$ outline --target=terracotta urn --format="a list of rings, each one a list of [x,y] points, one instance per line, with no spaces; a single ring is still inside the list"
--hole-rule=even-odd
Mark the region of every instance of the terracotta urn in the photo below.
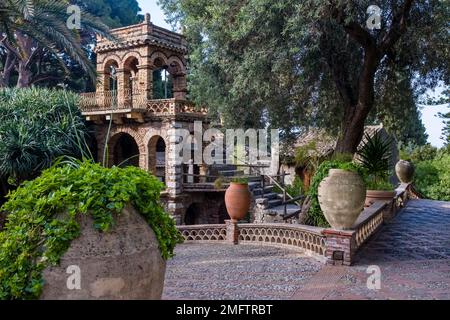
[[[319,185],[318,190],[318,198],[320,206],[328,223],[335,229],[351,229],[359,216],[363,210],[366,196],[366,187],[364,181],[357,173],[345,170],[337,169],[330,169],[329,174]]]
[[[396,191],[376,190],[367,190],[366,197],[366,201],[365,205],[366,207],[370,207],[375,201],[379,200],[383,201],[388,202],[392,201],[397,194],[397,192]]]
[[[127,206],[116,219],[114,227],[107,232],[99,232],[94,228],[92,218],[88,215],[80,215],[81,236],[73,240],[67,252],[62,256],[59,266],[49,267],[43,271],[44,285],[40,300],[127,300],[131,299],[148,300],[157,300],[161,299],[164,283],[166,263],[161,254],[156,236],[148,224],[133,207]]]
[[[251,194],[248,187],[248,184],[246,184],[231,182],[225,193],[225,202],[228,213],[232,221],[236,221],[241,220],[245,217],[250,208],[251,200]]]
[[[387,202],[391,202],[396,195],[396,191],[373,190],[367,190],[366,197],[365,206],[367,207],[372,205],[375,201],[379,200]]]
[[[395,168],[396,174],[399,179],[402,183],[411,183],[413,180],[415,169],[412,163],[408,161],[403,160],[399,160],[396,165]]]

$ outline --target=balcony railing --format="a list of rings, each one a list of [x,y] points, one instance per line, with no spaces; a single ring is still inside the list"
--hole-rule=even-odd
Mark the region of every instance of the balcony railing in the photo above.
[[[81,99],[80,106],[83,113],[88,114],[104,114],[111,111],[121,113],[119,112],[139,111],[157,115],[191,114],[207,115],[207,108],[198,108],[191,102],[183,100],[171,99],[162,99],[152,100],[147,98],[145,94],[136,91],[126,90],[123,96],[117,93],[117,91],[108,91],[97,93],[87,93],[81,94]]]

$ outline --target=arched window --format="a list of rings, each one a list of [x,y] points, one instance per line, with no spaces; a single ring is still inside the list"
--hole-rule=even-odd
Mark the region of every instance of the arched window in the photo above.
[[[105,64],[104,73],[104,91],[110,91],[117,90],[117,86],[118,84],[117,79],[117,75],[118,63],[114,60],[110,60]]]
[[[162,68],[157,70],[153,71],[153,99],[169,99],[173,98],[173,82],[172,77],[167,70],[167,68]]]
[[[138,68],[139,62],[137,58],[135,57],[130,57],[125,61],[124,66],[125,78],[124,89],[127,90],[132,93],[138,90]]]

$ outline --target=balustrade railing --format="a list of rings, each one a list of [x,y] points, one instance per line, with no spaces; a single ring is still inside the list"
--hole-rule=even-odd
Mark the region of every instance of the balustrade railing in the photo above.
[[[129,89],[123,91],[123,94],[120,94],[116,91],[107,91],[95,93],[85,93],[81,94],[81,98],[80,105],[82,112],[101,112],[119,110],[144,110],[151,114],[173,115],[176,114],[190,114],[207,115],[207,109],[203,107],[199,108],[189,101],[173,99],[148,99],[147,95],[143,92]]]

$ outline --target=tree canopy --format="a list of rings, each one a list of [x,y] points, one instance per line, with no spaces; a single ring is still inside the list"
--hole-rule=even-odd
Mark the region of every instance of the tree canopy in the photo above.
[[[107,36],[108,27],[120,27],[141,22],[143,18],[139,13],[140,9],[136,0],[124,0],[120,1],[110,0],[67,0],[50,1],[46,0],[18,1],[8,1],[0,3],[0,87],[17,85],[21,87],[27,87],[34,85],[52,87],[64,81],[70,88],[79,91],[93,90],[92,82],[95,77],[95,55],[92,50],[95,43],[95,34],[101,34]],[[81,9],[81,30],[69,30],[66,23],[69,17],[67,10],[69,4],[78,5]]]
[[[70,15],[68,13],[68,2],[61,0],[50,1],[46,0],[15,1],[7,0],[0,3],[0,55],[2,68],[0,74],[0,86],[10,86],[12,72],[16,70],[18,74],[17,87],[27,87],[36,81],[35,77],[41,77],[43,61],[46,57],[52,59],[66,69],[66,62],[63,58],[68,58],[79,66],[93,78],[95,77],[95,69],[83,48],[81,40],[82,32],[98,34],[108,37],[108,27],[97,18],[86,11],[80,9],[80,30],[70,28],[68,23]]]
[[[139,23],[143,20],[143,16],[139,13],[141,10],[137,1],[138,0],[119,0],[121,1],[113,0],[72,0],[73,3],[78,5],[99,18],[111,28],[116,28]]]
[[[189,89],[192,99],[201,104],[206,104],[223,117],[226,123],[233,126],[258,126],[266,121],[288,133],[299,127],[315,126],[324,127],[339,135],[338,150],[345,152],[353,152],[361,139],[364,125],[371,122],[382,121],[387,129],[399,134],[401,140],[413,139],[422,144],[426,139],[417,106],[419,96],[442,81],[448,85],[449,74],[448,27],[449,13],[448,2],[435,0],[423,2],[406,0],[386,0],[376,2],[381,9],[381,29],[367,29],[369,1],[296,0],[233,0],[229,1],[211,0],[159,0],[160,4],[172,22],[184,25],[191,48]]]

